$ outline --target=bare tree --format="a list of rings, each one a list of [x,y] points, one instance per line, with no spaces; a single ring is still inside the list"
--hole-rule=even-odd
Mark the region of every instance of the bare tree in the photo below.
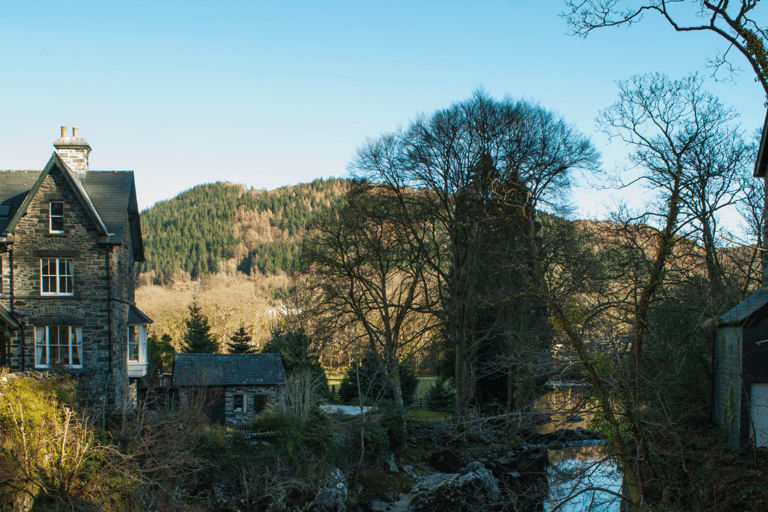
[[[677,82],[659,74],[635,76],[630,82],[619,82],[619,101],[600,113],[599,121],[604,131],[613,137],[618,137],[636,150],[630,157],[630,162],[643,171],[640,180],[657,193],[658,209],[643,213],[637,220],[660,228],[657,251],[647,281],[637,301],[631,347],[635,368],[636,385],[650,306],[662,286],[666,267],[678,237],[686,227],[695,226],[694,221],[698,222],[697,230],[705,247],[708,276],[715,290],[722,288],[722,271],[716,256],[714,234],[717,210],[733,202],[737,172],[745,163],[741,156],[729,153],[729,149],[743,150],[738,133],[730,124],[737,114],[722,106],[716,98],[702,89],[702,82],[694,74]]]
[[[768,49],[766,43],[768,32],[766,25],[761,23],[759,0],[742,0],[738,1],[720,0],[647,0],[639,3],[626,0],[566,0],[566,10],[562,15],[567,21],[575,34],[585,37],[595,29],[633,24],[641,21],[645,14],[654,14],[662,16],[677,32],[711,32],[728,42],[728,49],[715,57],[711,63],[717,69],[725,65],[731,72],[735,69],[728,59],[730,51],[734,49],[746,59],[757,80],[768,97]],[[764,11],[761,20],[766,20]]]
[[[502,319],[498,277],[499,271],[490,272],[489,259],[497,259],[496,269],[515,266],[520,269],[530,266],[515,260],[515,245],[527,248],[528,244],[516,243],[515,237],[537,237],[535,218],[538,209],[556,210],[564,205],[563,198],[568,189],[571,170],[597,169],[598,155],[587,139],[561,119],[540,107],[507,99],[497,102],[478,91],[472,98],[428,116],[420,116],[406,129],[368,141],[359,150],[350,167],[353,174],[369,181],[397,198],[404,212],[415,208],[422,215],[409,227],[425,263],[437,285],[440,302],[439,313],[445,335],[455,354],[455,377],[457,392],[457,414],[460,419],[467,416],[474,397],[477,350],[499,333]],[[527,222],[518,222],[509,227],[507,244],[499,244],[504,238],[490,235],[512,211]],[[520,272],[529,282],[517,282],[513,293],[507,293],[506,300],[528,287],[533,272]],[[426,224],[432,229],[421,231]]]
[[[714,300],[709,286],[701,298],[695,284],[713,279],[725,282],[724,269],[717,258],[717,214],[721,208],[734,202],[734,184],[745,166],[741,155],[729,155],[728,148],[744,148],[733,122],[734,114],[701,88],[701,81],[694,76],[674,82],[661,75],[646,75],[619,84],[619,100],[599,115],[603,130],[634,148],[630,161],[642,173],[639,179],[656,194],[646,211],[634,215],[624,211],[617,212],[612,221],[586,229],[582,236],[562,240],[557,263],[540,266],[553,319],[564,341],[577,356],[592,387],[597,426],[609,441],[613,456],[620,462],[625,476],[626,500],[636,507],[652,499],[668,500],[679,489],[676,482],[665,480],[665,459],[685,463],[676,423],[700,409],[673,387],[694,367],[705,372],[692,354],[701,352],[696,332],[706,305]],[[690,325],[682,343],[665,320],[671,316]],[[706,266],[702,270],[700,253],[705,253]]]
[[[413,240],[413,232],[420,233],[424,230],[410,224],[406,230],[402,223],[402,210],[389,194],[370,190],[366,184],[359,184],[348,193],[346,205],[330,212],[317,223],[317,233],[304,244],[303,255],[313,275],[312,287],[317,295],[314,310],[318,315],[332,321],[337,332],[359,332],[369,351],[375,354],[394,392],[395,403],[403,406],[403,397],[400,380],[400,363],[422,348],[436,330],[436,320],[433,314],[436,300],[419,246]]]

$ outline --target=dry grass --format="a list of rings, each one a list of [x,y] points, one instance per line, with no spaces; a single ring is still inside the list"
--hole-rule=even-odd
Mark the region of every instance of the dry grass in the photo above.
[[[253,337],[254,342],[258,347],[269,338],[270,330],[282,315],[285,307],[281,301],[272,299],[273,290],[288,287],[290,280],[286,275],[248,277],[237,272],[206,277],[201,281],[184,281],[175,283],[171,286],[144,285],[136,289],[136,298],[137,306],[155,321],[150,327],[150,334],[161,335],[165,333],[170,334],[176,349],[186,330],[184,322],[188,316],[188,307],[195,299],[212,327],[211,331],[222,345],[229,341],[229,337],[243,324]]]

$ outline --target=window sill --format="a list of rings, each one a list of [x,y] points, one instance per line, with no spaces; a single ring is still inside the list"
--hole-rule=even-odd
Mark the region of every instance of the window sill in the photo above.
[[[49,366],[47,365],[35,365],[35,370],[48,370],[52,369],[77,370],[82,370],[84,366],[80,365],[78,366],[60,365]]]

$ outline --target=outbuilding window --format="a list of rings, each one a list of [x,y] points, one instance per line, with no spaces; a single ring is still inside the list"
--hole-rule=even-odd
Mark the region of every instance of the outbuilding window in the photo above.
[[[244,395],[240,394],[238,394],[233,396],[233,411],[239,413],[244,412]]]

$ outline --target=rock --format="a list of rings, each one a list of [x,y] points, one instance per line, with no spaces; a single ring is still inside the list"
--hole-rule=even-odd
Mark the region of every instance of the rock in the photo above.
[[[503,466],[510,466],[515,464],[516,462],[516,458],[513,454],[509,454],[501,457],[497,460],[497,464]]]
[[[460,471],[460,474],[465,475],[470,472],[475,472],[480,470],[485,469],[485,467],[483,463],[479,461],[474,461],[468,465]]]
[[[427,461],[428,464],[435,469],[441,472],[448,473],[453,473],[458,471],[465,465],[457,453],[449,449],[445,449],[436,452],[431,455]]]
[[[498,482],[491,472],[483,467],[480,462],[473,462],[465,468],[462,475],[454,474],[437,486],[414,496],[411,501],[408,508],[408,512],[428,512],[448,510],[458,512],[465,511],[490,510],[501,501],[501,497]]]
[[[325,487],[321,488],[315,497],[313,510],[319,512],[345,512],[348,489],[346,480],[339,469],[335,468],[330,472]]]

